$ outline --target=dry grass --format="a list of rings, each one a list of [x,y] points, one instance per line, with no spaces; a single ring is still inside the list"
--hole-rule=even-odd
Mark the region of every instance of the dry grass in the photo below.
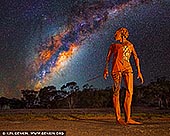
[[[2,112],[0,112],[0,120],[3,121],[22,121],[35,120],[39,120],[43,121],[48,120],[111,120],[115,119],[115,118],[114,114],[108,113],[109,114],[105,113],[69,113],[69,110],[68,113],[51,113],[53,112],[47,113],[40,113],[42,112],[34,113],[14,113],[16,114],[10,113],[6,114]],[[157,119],[155,118],[164,119],[169,119],[170,121],[170,114],[166,113],[165,114],[157,113],[135,113],[131,115],[134,117],[132,118],[137,118],[141,120],[150,119]]]

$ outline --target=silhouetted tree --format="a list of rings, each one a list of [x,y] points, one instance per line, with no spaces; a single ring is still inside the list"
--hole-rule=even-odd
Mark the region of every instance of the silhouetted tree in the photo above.
[[[68,84],[67,82],[65,86],[64,84],[61,88],[61,90],[66,92],[67,93],[67,97],[68,107],[70,108],[74,108],[76,104],[77,100],[77,93],[79,90],[79,85],[78,87],[76,82],[68,82]]]
[[[24,102],[21,100],[14,98],[12,99],[10,99],[10,108],[13,109],[20,109],[24,108]]]
[[[112,89],[109,88],[105,89],[99,89],[101,90],[94,88],[92,85],[86,84],[83,87],[83,91],[79,93],[78,98],[79,98],[78,101],[78,107],[81,108],[99,108],[108,107],[112,107]]]
[[[168,104],[170,97],[169,92],[170,94],[170,81],[169,81],[164,77],[160,77],[162,78],[159,78],[155,81],[150,83],[146,86],[140,86],[134,87],[134,92],[133,103],[138,104],[142,104],[150,106],[159,106],[161,108],[168,108]]]
[[[35,108],[35,106],[37,102],[37,98],[38,92],[37,92],[33,90],[21,90],[22,96],[22,98],[21,98],[24,103],[26,109],[27,108]]]
[[[10,109],[10,99],[4,97],[0,97],[0,109]]]
[[[47,86],[49,87],[45,87],[41,89],[40,90],[38,96],[38,100],[41,108],[56,108],[58,98],[59,100],[60,98],[60,97],[57,93],[56,87],[52,86]]]

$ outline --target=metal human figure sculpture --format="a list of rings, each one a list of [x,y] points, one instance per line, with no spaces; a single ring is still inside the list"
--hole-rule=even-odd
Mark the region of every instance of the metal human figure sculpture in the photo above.
[[[117,42],[110,45],[106,60],[106,64],[103,76],[104,76],[104,79],[107,79],[108,73],[108,67],[111,57],[113,53],[112,70],[111,74],[114,82],[113,85],[113,102],[116,118],[117,123],[122,125],[131,124],[142,124],[139,122],[135,121],[131,119],[131,106],[133,91],[133,72],[132,67],[129,60],[131,55],[133,55],[137,69],[138,73],[138,77],[141,81],[142,85],[143,83],[143,78],[140,69],[139,60],[137,56],[137,54],[132,43],[129,41],[127,39],[129,35],[129,33],[127,29],[125,28],[119,28],[114,35],[114,37]],[[124,103],[125,117],[125,121],[121,118],[121,114],[119,98],[120,87],[122,78],[123,77],[125,83],[126,89],[126,94]]]

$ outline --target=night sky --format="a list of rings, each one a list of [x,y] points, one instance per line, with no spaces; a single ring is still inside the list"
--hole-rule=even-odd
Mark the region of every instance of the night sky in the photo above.
[[[11,97],[20,97],[20,89],[35,89],[37,84],[41,87],[53,85],[58,89],[67,82],[76,81],[80,88],[87,83],[94,86],[96,88],[105,88],[112,85],[112,81],[111,76],[105,81],[102,77],[105,64],[105,60],[109,46],[114,40],[113,36],[115,31],[120,27],[126,27],[129,31],[130,34],[128,38],[134,45],[140,60],[141,69],[144,79],[146,85],[157,78],[163,76],[170,77],[170,48],[168,47],[170,44],[170,0],[134,0],[130,1],[126,0],[113,0],[100,2],[96,0],[88,2],[72,0],[3,0],[1,5],[0,14],[1,15],[0,24],[0,96]],[[60,46],[55,48],[50,37],[60,35]],[[133,59],[132,60],[134,71],[135,84],[139,86],[139,81],[135,79],[137,77]],[[69,57],[59,63],[61,54],[69,55]],[[42,54],[47,52],[51,53],[47,61],[47,56],[42,60]],[[68,54],[69,50],[72,54]],[[82,10],[83,8],[89,10]],[[100,20],[102,23],[98,24]]]

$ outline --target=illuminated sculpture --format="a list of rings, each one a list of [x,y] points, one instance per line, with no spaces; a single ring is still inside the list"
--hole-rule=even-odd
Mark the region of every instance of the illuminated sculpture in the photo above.
[[[131,119],[131,106],[133,91],[133,71],[129,60],[131,55],[132,54],[134,58],[135,62],[138,72],[138,78],[140,78],[142,84],[143,82],[143,78],[140,69],[139,60],[137,56],[137,54],[134,48],[132,43],[127,40],[127,39],[129,35],[128,30],[125,28],[121,28],[117,30],[114,36],[115,40],[119,43],[114,43],[110,45],[106,60],[106,66],[104,72],[104,79],[106,79],[108,75],[108,66],[110,59],[113,53],[112,70],[111,74],[114,82],[113,87],[113,102],[116,118],[117,123],[122,125],[131,124],[142,124],[139,122],[137,122]],[[120,104],[119,100],[119,96],[120,88],[122,78],[123,76],[126,88],[126,95],[124,103],[125,117],[125,122],[121,117]]]

